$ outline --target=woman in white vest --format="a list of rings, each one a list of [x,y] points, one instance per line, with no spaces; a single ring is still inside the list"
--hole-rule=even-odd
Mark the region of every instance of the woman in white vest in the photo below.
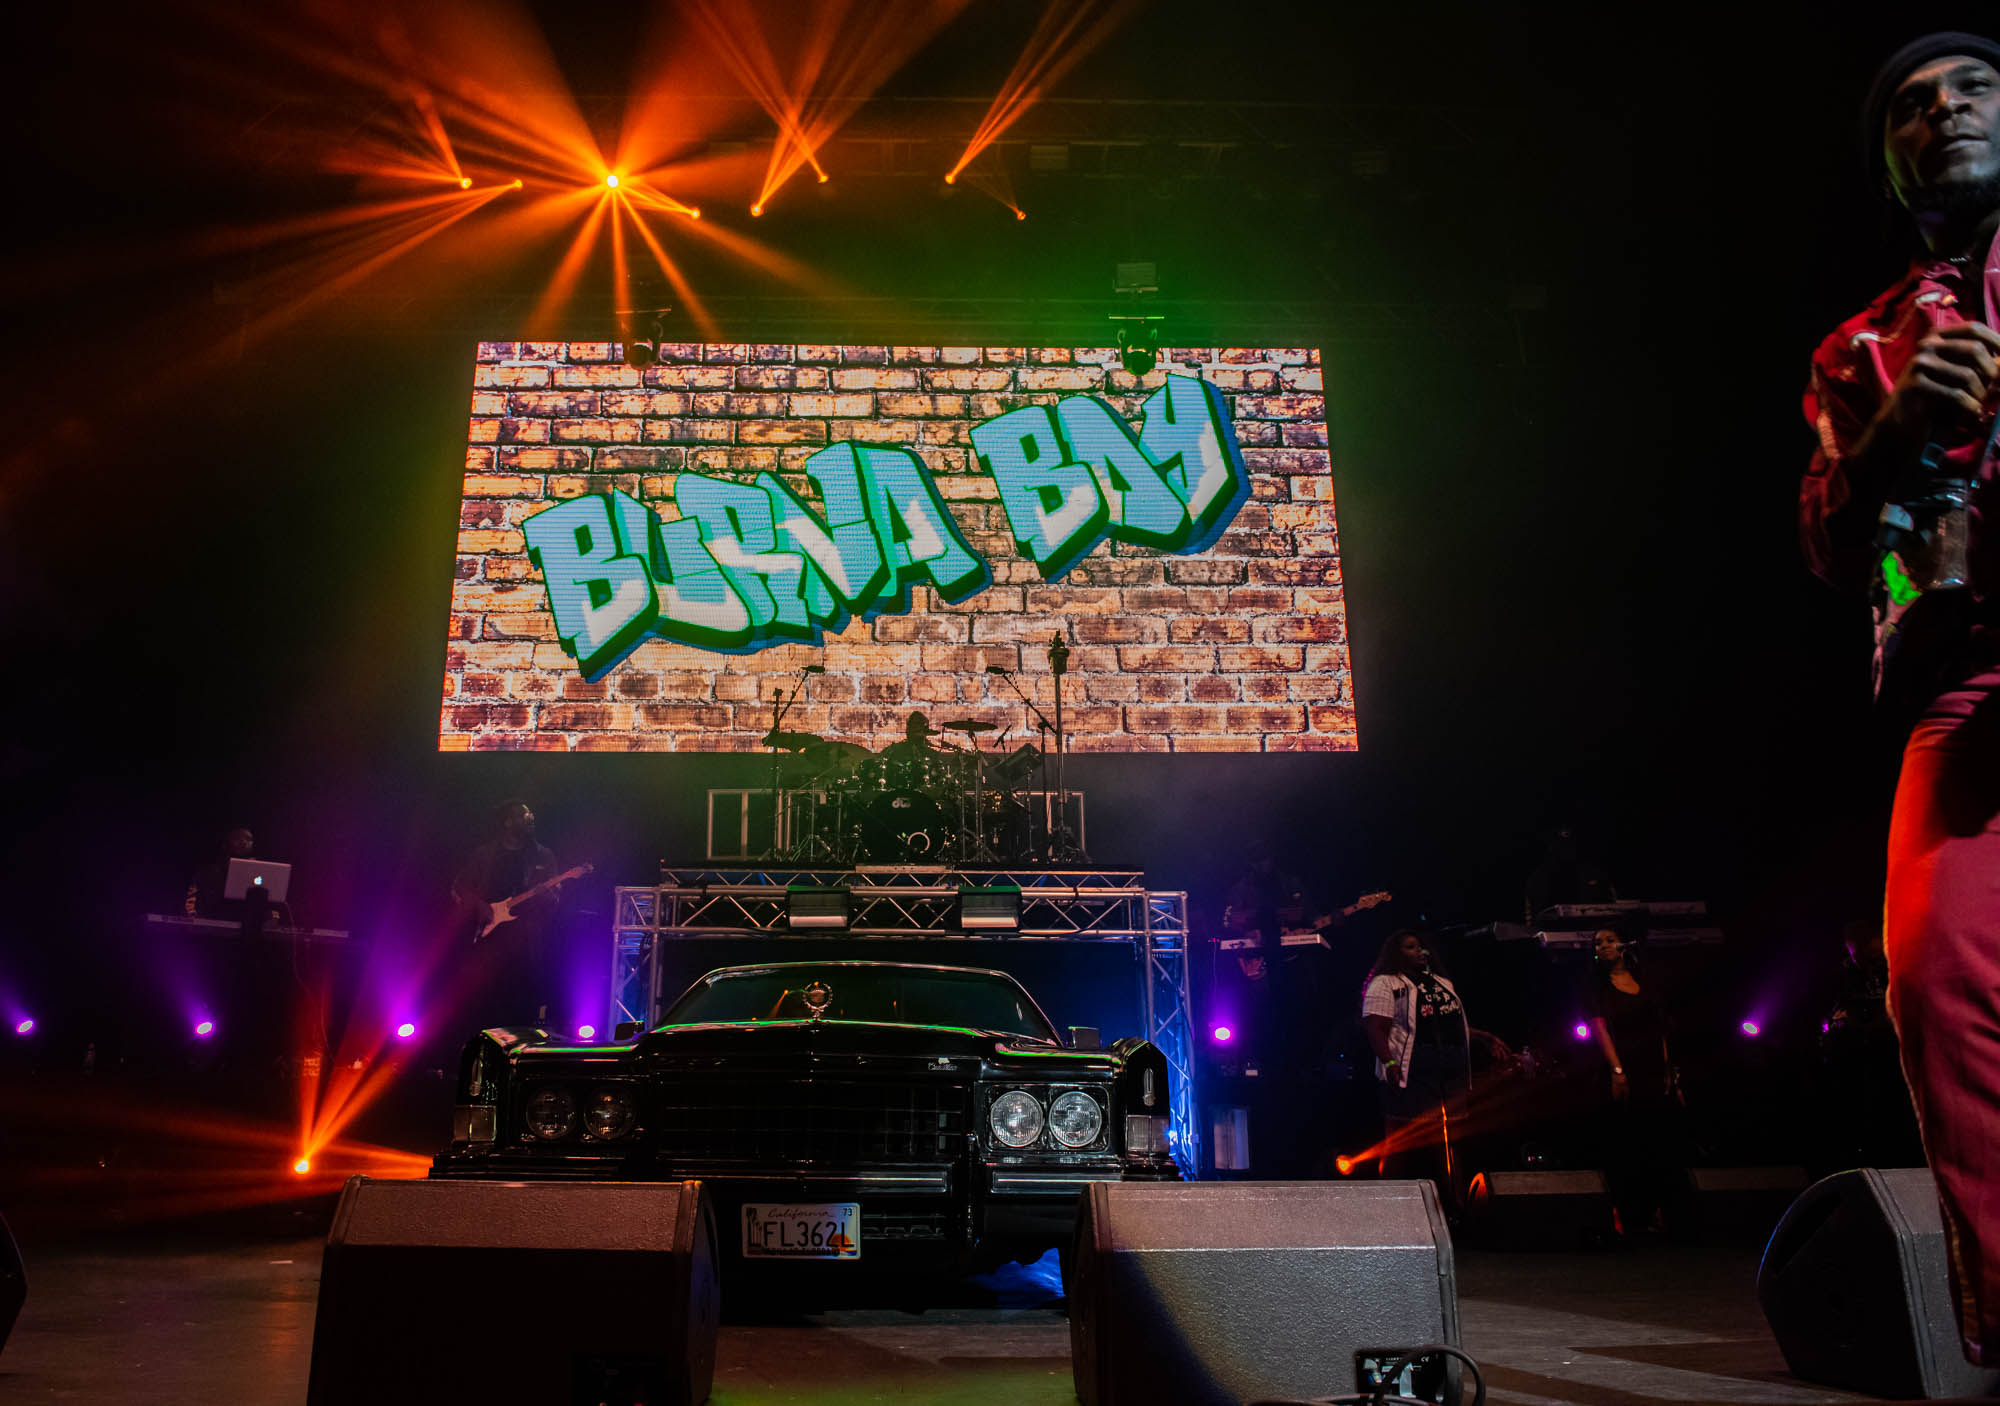
[[[1386,940],[1364,990],[1362,1024],[1374,1052],[1385,1127],[1381,1165],[1381,1176],[1432,1175],[1448,1208],[1456,1204],[1451,1127],[1440,1111],[1459,1112],[1470,1084],[1469,1050],[1474,1034],[1453,983],[1432,969],[1430,955],[1417,932],[1402,929]]]

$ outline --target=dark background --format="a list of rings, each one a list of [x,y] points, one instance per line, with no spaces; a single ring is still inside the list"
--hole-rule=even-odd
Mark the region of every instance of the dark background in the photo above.
[[[1172,298],[1290,300],[1321,323],[1361,742],[1352,756],[1079,758],[1097,858],[1137,864],[1211,915],[1247,844],[1265,839],[1329,901],[1392,888],[1408,921],[1513,919],[1549,826],[1573,816],[1628,896],[1708,898],[1729,928],[1728,990],[1769,996],[1770,1022],[1805,1039],[1819,1015],[1808,974],[1838,961],[1837,922],[1876,903],[1884,763],[1867,714],[1865,617],[1805,574],[1794,540],[1795,488],[1812,440],[1797,408],[1812,345],[1901,270],[1905,232],[1874,195],[1857,154],[1856,112],[1872,68],[1900,41],[1932,28],[1977,26],[1983,6],[1885,6],[1872,18],[1805,4],[1594,13],[1578,26],[1561,6],[1413,4],[1366,14],[1148,4],[1061,83],[1063,95],[1292,102],[1274,138],[1219,175],[1116,181],[1013,173],[1028,219],[920,184],[777,203],[765,221],[710,209],[866,295],[1099,299],[1117,258],[1156,258]],[[516,326],[384,318],[355,298],[231,354],[216,268],[172,256],[178,234],[325,202],[330,187],[252,151],[260,114],[196,68],[260,63],[255,44],[199,11],[116,9],[40,19],[11,45],[8,397],[0,517],[6,904],[0,904],[0,989],[61,1025],[144,911],[168,909],[225,824],[253,824],[264,855],[294,860],[301,916],[394,946],[434,921],[451,868],[501,795],[530,796],[560,857],[595,859],[604,882],[574,905],[601,914],[606,887],[699,852],[702,788],[761,779],[745,758],[437,754],[436,723],[473,341],[517,336]],[[976,4],[890,82],[889,94],[984,96],[1003,78],[1036,10]],[[647,10],[543,5],[536,14],[577,92],[618,94]],[[772,288],[741,265],[693,257],[704,291],[750,301]],[[529,251],[470,292],[532,294],[548,276],[547,251]],[[1264,328],[1216,321],[1207,343],[1272,343]],[[1388,151],[1386,175],[1355,174],[1359,147]],[[942,340],[1006,341],[971,325]],[[573,336],[611,335],[580,312]]]

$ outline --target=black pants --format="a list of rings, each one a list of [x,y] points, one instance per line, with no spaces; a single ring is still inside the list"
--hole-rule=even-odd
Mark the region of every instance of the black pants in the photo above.
[[[1457,1162],[1457,1134],[1450,1119],[1462,1114],[1469,1085],[1466,1053],[1463,1048],[1420,1044],[1411,1048],[1408,1082],[1400,1088],[1384,1080],[1380,1087],[1385,1132],[1379,1174],[1386,1179],[1429,1178],[1437,1185],[1441,1201],[1449,1209],[1460,1205],[1459,1187],[1462,1171]]]
[[[1656,1217],[1669,1223],[1682,1208],[1687,1160],[1683,1109],[1669,1093],[1634,1095],[1622,1103],[1614,1103],[1607,1112],[1604,1164],[1608,1189],[1625,1235],[1637,1234],[1650,1228]]]
[[[548,924],[517,921],[502,925],[474,948],[477,984],[471,1015],[480,1026],[548,1024],[553,1032],[577,1013],[565,1010],[560,941]]]

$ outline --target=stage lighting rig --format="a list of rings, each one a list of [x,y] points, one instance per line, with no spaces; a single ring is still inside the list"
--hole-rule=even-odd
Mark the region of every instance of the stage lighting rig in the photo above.
[[[625,364],[641,370],[656,363],[659,359],[659,347],[664,338],[664,321],[671,309],[663,306],[650,315],[650,340],[636,340],[629,335],[630,329],[629,323],[623,341]]]

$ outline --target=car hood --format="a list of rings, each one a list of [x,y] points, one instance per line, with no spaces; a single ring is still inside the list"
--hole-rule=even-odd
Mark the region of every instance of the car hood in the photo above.
[[[977,1060],[1002,1063],[1045,1063],[1078,1072],[1088,1069],[1115,1070],[1119,1060],[1105,1052],[1068,1051],[1059,1046],[1010,1034],[947,1026],[835,1021],[792,1021],[788,1022],[722,1023],[669,1026],[651,1031],[636,1042],[632,1050],[642,1062],[674,1063],[681,1059],[732,1056],[759,1062],[775,1058]]]

